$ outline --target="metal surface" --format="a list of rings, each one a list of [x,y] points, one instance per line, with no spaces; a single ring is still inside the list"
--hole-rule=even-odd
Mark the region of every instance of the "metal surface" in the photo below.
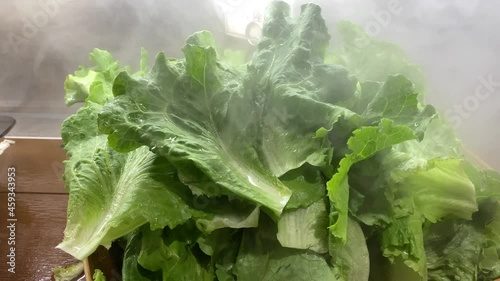
[[[16,122],[17,121],[13,118],[8,116],[0,116],[0,137],[2,137],[6,135],[14,126]]]

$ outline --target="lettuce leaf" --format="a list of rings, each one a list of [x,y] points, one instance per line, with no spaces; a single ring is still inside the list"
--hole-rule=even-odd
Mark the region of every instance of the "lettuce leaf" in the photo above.
[[[393,263],[398,256],[404,264],[416,272],[425,280],[427,279],[426,256],[424,246],[423,229],[422,231],[423,220],[421,216],[417,213],[410,216],[394,219],[388,227],[384,229],[381,235],[381,242],[382,254],[386,257]]]
[[[244,232],[233,272],[236,276],[238,281],[260,280],[265,281],[283,281],[287,280],[306,281],[320,281],[337,280],[332,270],[326,260],[322,256],[310,251],[285,248],[280,245],[276,238],[276,229],[273,222],[267,218],[263,218],[259,224],[259,228],[246,230]]]
[[[409,78],[416,86],[417,93],[423,94],[425,91],[425,78],[419,66],[410,62],[404,50],[399,46],[395,44],[370,37],[362,27],[348,21],[339,21],[337,30],[339,37],[338,43],[328,57],[327,62],[343,65],[353,73],[362,81],[385,81],[389,75],[401,74]]]
[[[239,196],[262,206],[278,216],[290,198],[291,193],[260,161],[253,145],[254,139],[252,132],[256,132],[256,123],[251,121],[258,115],[257,108],[246,106],[253,101],[237,91],[242,86],[235,78],[241,75],[230,71],[218,64],[214,46],[198,44],[211,43],[212,39],[210,33],[202,32],[190,37],[184,49],[186,56],[186,63],[167,60],[163,54],[158,55],[152,71],[144,78],[135,79],[125,72],[120,73],[116,79],[113,90],[115,98],[104,106],[99,118],[99,128],[108,135],[109,146],[123,152],[131,151],[142,145],[147,145],[156,154],[165,157],[175,166],[181,169],[187,165],[193,165],[217,184],[220,194]],[[245,116],[244,120],[236,116]]]
[[[388,119],[383,119],[378,127],[363,127],[355,131],[348,142],[348,147],[352,152],[342,159],[337,172],[327,184],[328,196],[330,200],[331,211],[330,214],[330,230],[333,239],[339,239],[340,243],[345,243],[347,239],[347,230],[348,212],[349,192],[348,173],[351,166],[360,161],[370,158],[378,152],[404,141],[416,138],[411,129],[405,126],[393,126],[393,122]]]
[[[365,281],[369,280],[370,272],[370,258],[365,236],[359,223],[350,217],[347,224],[347,233],[348,239],[346,244],[341,246],[333,243],[329,246],[334,248],[329,251],[335,254],[333,256],[334,260],[334,272],[339,281]]]
[[[89,60],[96,65],[92,67],[81,67],[72,75],[68,75],[64,83],[65,95],[65,105],[70,106],[78,103],[89,102],[97,103],[102,105],[113,98],[112,91],[114,80],[118,74],[124,71],[131,72],[130,66],[120,66],[120,64],[109,52],[95,48],[89,55]],[[141,49],[140,70],[132,75],[139,77],[143,75],[146,71],[148,58],[148,54],[145,49]]]
[[[131,232],[143,224],[150,223],[152,228],[174,227],[188,220],[192,216],[188,202],[188,189],[178,180],[174,167],[163,159],[150,152],[146,147],[142,147],[128,154],[120,154],[107,146],[107,137],[97,132],[97,115],[101,107],[90,102],[63,123],[62,133],[65,149],[71,159],[64,162],[64,179],[70,194],[68,205],[67,222],[63,241],[57,247],[77,258],[82,260],[91,254],[99,245],[110,246],[112,241]]]
[[[478,267],[481,251],[483,236],[471,223],[459,223],[452,221],[448,221],[432,225],[426,230],[425,237],[425,246],[427,258],[427,264],[429,275],[429,280],[454,280],[458,279],[471,280],[477,280]]]
[[[99,129],[109,135],[109,145],[118,151],[127,152],[145,144],[157,154],[165,157],[180,170],[185,169],[186,165],[194,166],[219,187],[218,195],[239,196],[262,206],[276,216],[280,214],[291,196],[291,191],[276,178],[306,163],[317,166],[326,166],[331,160],[332,149],[325,137],[317,137],[316,132],[319,128],[331,128],[341,115],[353,119],[357,115],[346,109],[331,104],[334,97],[353,94],[354,83],[343,69],[338,75],[326,68],[322,61],[329,36],[317,5],[305,5],[299,20],[290,21],[287,8],[278,2],[271,5],[263,40],[248,67],[247,75],[219,62],[211,35],[206,32],[199,32],[189,38],[184,48],[185,60],[167,60],[163,54],[159,55],[151,72],[143,77],[133,78],[126,71],[118,74],[113,87],[114,99],[105,105],[99,117]],[[336,92],[337,84],[324,84],[326,76],[352,86],[341,93]],[[312,37],[314,43],[309,46],[296,44]],[[275,32],[282,29],[299,31],[287,33]],[[322,80],[313,74],[323,70]],[[205,186],[199,188],[206,193]]]
[[[277,238],[281,246],[295,249],[310,250],[322,254],[328,252],[328,233],[327,229],[329,220],[328,219],[328,206],[324,197],[306,208],[301,208],[289,211],[285,211],[280,218],[277,225],[278,229]]]

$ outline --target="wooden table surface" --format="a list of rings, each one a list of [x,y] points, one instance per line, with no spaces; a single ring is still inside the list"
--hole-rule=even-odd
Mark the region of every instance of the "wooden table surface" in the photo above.
[[[0,280],[18,281],[30,281],[51,280],[53,267],[66,266],[76,262],[71,256],[55,248],[62,240],[65,226],[68,195],[62,180],[62,161],[67,157],[61,147],[61,140],[35,139],[13,139],[16,143],[6,150],[0,157],[0,275]],[[9,231],[6,226],[10,223],[7,220],[7,171],[9,167],[15,167],[16,171],[16,207],[15,211],[16,225],[15,233],[16,249],[16,274],[8,273],[7,256]]]

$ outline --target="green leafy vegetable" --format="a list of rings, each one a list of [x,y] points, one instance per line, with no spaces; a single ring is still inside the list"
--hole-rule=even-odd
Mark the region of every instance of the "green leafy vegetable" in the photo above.
[[[263,36],[251,59],[242,52],[227,50],[220,54],[213,37],[208,31],[197,32],[188,38],[183,49],[184,58],[170,58],[160,52],[149,68],[147,51],[142,50],[139,72],[122,65],[106,51],[96,49],[91,54],[92,67],[83,67],[65,80],[66,105],[81,103],[81,109],[62,123],[61,134],[69,160],[64,162],[64,178],[69,194],[66,230],[59,248],[79,259],[86,259],[100,244],[109,248],[114,240],[123,241],[122,280],[127,281],[164,280],[209,281],[316,281],[384,281],[467,280],[490,281],[500,277],[500,174],[478,168],[468,162],[453,130],[441,118],[435,109],[423,102],[424,82],[420,70],[409,62],[401,49],[393,44],[369,38],[361,28],[347,22],[339,23],[340,36],[330,51],[328,45],[330,38],[319,5],[304,4],[298,17],[290,17],[290,7],[283,2],[272,1],[265,17]],[[95,281],[105,277],[96,271]]]
[[[423,243],[422,220],[418,213],[414,215],[393,220],[391,224],[382,232],[381,243],[383,251],[383,255],[389,258],[393,263],[396,257],[401,257],[401,259],[405,264],[426,279],[426,260],[425,251]]]
[[[478,268],[483,238],[480,232],[476,230],[474,226],[468,223],[464,223],[460,224],[450,221],[432,225],[427,231],[425,239],[426,245],[427,263],[430,280],[454,280],[458,279],[471,280],[477,280]]]
[[[340,21],[338,24],[338,31],[340,39],[334,51],[328,57],[328,62],[343,65],[358,77],[362,81],[385,81],[388,75],[402,74],[410,79],[416,86],[418,92],[423,94],[425,87],[425,83],[424,76],[420,68],[409,61],[404,51],[401,47],[389,42],[383,41],[370,37],[362,27],[347,21]]]
[[[347,145],[352,152],[340,161],[338,171],[327,184],[328,193],[330,200],[331,209],[330,217],[331,223],[330,230],[333,236],[345,243],[347,239],[347,231],[348,209],[349,194],[348,173],[352,165],[358,162],[371,157],[381,150],[388,148],[392,145],[415,138],[413,133],[410,128],[403,126],[393,126],[393,122],[388,119],[383,119],[378,127],[364,127],[354,132]]]
[[[55,281],[69,281],[73,280],[81,275],[82,275],[84,268],[83,262],[79,262],[63,268],[56,268],[53,270],[54,274],[54,277]]]
[[[184,51],[186,55],[185,67],[179,62],[166,60],[163,54],[159,55],[152,70],[147,79],[134,79],[123,71],[115,80],[114,89],[115,99],[106,104],[100,116],[99,128],[109,135],[109,144],[117,150],[126,152],[134,149],[141,145],[147,145],[157,154],[165,157],[175,166],[193,165],[213,180],[220,188],[220,193],[242,197],[265,207],[278,216],[288,201],[291,193],[260,161],[254,147],[252,133],[258,128],[251,122],[258,112],[248,105],[251,101],[248,96],[242,96],[237,91],[241,85],[232,82],[239,75],[220,67],[217,61],[214,47],[209,45],[194,45],[198,42],[211,42],[211,37],[207,32],[195,34],[189,39]],[[246,116],[242,120],[236,116]]]
[[[130,67],[121,67],[118,61],[115,60],[109,52],[97,49],[96,49],[90,54],[89,58],[95,65],[95,67],[89,68],[85,68],[81,67],[74,75],[68,75],[64,85],[66,93],[65,98],[65,103],[69,106],[78,103],[89,101],[100,104],[103,104],[107,101],[113,98],[111,89],[115,78],[121,71],[130,71]],[[143,50],[141,52],[141,71],[134,75],[141,75],[145,69],[148,56],[147,51]]]
[[[98,269],[96,269],[93,276],[93,280],[96,281],[106,281],[106,277],[104,276],[103,272]]]
[[[369,279],[370,271],[370,262],[368,249],[365,236],[358,222],[349,217],[347,225],[347,235],[348,239],[346,244],[339,247],[337,244],[332,244],[333,249],[329,250],[333,253],[333,257],[335,261],[334,268],[334,272],[339,281],[364,281]]]
[[[301,208],[294,210],[284,212],[278,222],[278,229],[277,238],[281,245],[284,247],[299,249],[310,250],[320,253],[324,253],[328,252],[328,234],[327,230],[328,222],[328,207],[323,197],[322,199],[305,208]]]
[[[305,281],[336,280],[332,271],[326,260],[321,256],[316,253],[305,250],[289,249],[282,247],[276,238],[276,230],[273,222],[268,219],[263,218],[259,225],[258,229],[245,230],[234,269],[234,273],[238,280],[246,281],[247,280],[280,281],[290,280]]]
[[[70,196],[68,205],[68,218],[64,240],[58,247],[79,259],[84,259],[100,245],[110,246],[112,241],[149,222],[153,228],[174,227],[188,220],[191,216],[183,186],[176,177],[175,169],[164,159],[157,157],[144,146],[128,154],[121,154],[108,147],[106,136],[97,132],[97,116],[100,106],[90,102],[86,107],[80,109],[78,113],[66,120],[63,125],[62,134],[66,151],[71,158],[64,163],[65,168],[64,177]]]

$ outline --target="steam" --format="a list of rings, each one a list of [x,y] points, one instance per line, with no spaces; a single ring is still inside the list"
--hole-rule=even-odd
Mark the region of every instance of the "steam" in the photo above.
[[[0,1],[0,112],[13,112],[35,114],[46,113],[55,116],[67,116],[76,109],[65,109],[63,101],[65,76],[73,71],[81,64],[87,64],[89,52],[96,47],[108,50],[118,59],[137,68],[140,47],[145,47],[153,55],[164,50],[168,56],[179,57],[186,38],[197,30],[211,30],[221,46],[234,48],[249,47],[243,42],[225,36],[224,25],[213,6],[215,1],[238,5],[239,0],[199,0],[177,1],[144,0],[140,1],[125,0],[78,1],[74,0]],[[500,115],[500,87],[495,83],[500,81],[499,49],[500,45],[497,28],[500,24],[500,18],[494,14],[500,7],[500,2],[483,0],[441,0],[435,1],[399,0],[313,0],[322,6],[331,32],[335,30],[335,21],[346,18],[363,26],[378,24],[380,28],[376,36],[403,46],[408,53],[411,60],[422,66],[428,82],[427,100],[452,118],[457,114],[454,108],[467,102],[481,84],[481,80],[491,76],[495,86],[487,100],[479,100],[479,105],[462,116],[457,130],[467,146],[492,166],[500,169],[496,145],[500,132],[497,125]],[[29,39],[22,34],[27,21],[33,22],[33,16],[38,15],[38,23],[43,23],[43,11],[47,14],[47,21]],[[24,39],[21,49],[16,52],[8,38],[13,33]],[[390,12],[389,7],[396,2],[402,7],[399,13]],[[40,132],[45,135],[58,136],[58,125],[52,132]],[[55,3],[59,6],[50,10],[47,5]],[[384,11],[389,11],[390,18]]]
[[[214,32],[222,35],[220,22],[209,10],[207,1],[185,1],[182,8],[178,1],[156,1],[152,0],[138,1],[128,1],[107,0],[94,2],[70,0],[43,0],[39,1],[19,0],[17,1],[1,1],[0,6],[0,39],[0,66],[2,70],[0,74],[0,99],[9,110],[24,111],[34,107],[41,108],[47,112],[73,112],[64,107],[62,98],[64,94],[62,86],[66,75],[73,72],[80,64],[88,64],[88,54],[96,47],[108,50],[117,58],[125,64],[137,65],[141,47],[144,47],[153,54],[163,50],[170,56],[181,56],[180,50],[188,36],[196,31],[212,27]],[[36,16],[45,12],[48,19],[46,24],[36,25]],[[14,34],[18,40],[13,45],[10,35]],[[52,3],[52,8],[45,8],[46,3]],[[191,5],[197,8],[194,11]]]

